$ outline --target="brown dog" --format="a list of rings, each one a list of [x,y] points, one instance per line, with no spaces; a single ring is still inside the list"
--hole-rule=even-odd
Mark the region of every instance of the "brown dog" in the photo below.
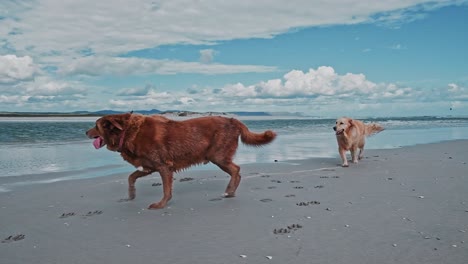
[[[124,114],[107,115],[97,120],[94,128],[89,129],[86,133],[87,137],[95,139],[93,143],[96,148],[100,148],[106,145],[109,150],[119,152],[124,159],[138,169],[128,177],[129,191],[129,200],[135,199],[135,183],[137,179],[157,171],[161,175],[163,186],[163,197],[159,202],[151,204],[148,208],[153,209],[164,208],[172,196],[173,173],[197,164],[212,162],[232,177],[225,191],[225,197],[233,197],[241,179],[239,166],[233,163],[233,157],[238,147],[239,135],[242,142],[248,145],[258,146],[270,143],[275,139],[276,133],[269,130],[262,133],[251,133],[243,123],[235,119],[216,116],[190,119],[183,121],[174,121],[158,115],[148,116],[128,113]]]
[[[341,117],[336,120],[336,126],[332,127],[335,132],[338,145],[338,150],[342,160],[342,167],[349,167],[348,162],[346,156],[346,152],[350,150],[353,163],[358,163],[358,159],[362,159],[365,143],[365,138],[372,135],[380,132],[384,130],[384,128],[377,124],[365,124],[361,121],[353,119],[346,117]],[[356,153],[359,148],[359,154]]]

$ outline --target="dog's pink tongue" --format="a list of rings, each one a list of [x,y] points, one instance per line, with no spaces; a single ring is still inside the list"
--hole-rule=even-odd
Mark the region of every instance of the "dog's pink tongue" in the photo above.
[[[97,149],[101,148],[102,147],[102,143],[103,139],[101,137],[97,137],[93,142],[94,147]]]

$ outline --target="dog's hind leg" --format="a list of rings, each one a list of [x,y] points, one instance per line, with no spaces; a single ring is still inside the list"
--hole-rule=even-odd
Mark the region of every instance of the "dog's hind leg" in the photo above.
[[[159,202],[151,204],[148,209],[160,209],[165,207],[167,203],[172,197],[173,174],[173,172],[169,170],[171,169],[165,168],[159,170],[160,176],[161,174],[163,189],[163,197]]]
[[[129,175],[128,180],[128,200],[132,200],[135,198],[136,194],[135,183],[138,178],[146,176],[152,173],[153,172],[145,171],[140,171],[138,170]]]
[[[359,159],[360,161],[363,157],[364,149],[364,147],[361,147],[359,150],[358,160]]]
[[[231,176],[230,180],[226,188],[224,195],[224,197],[228,198],[236,196],[235,195],[235,193],[240,183],[241,179],[241,177],[239,173],[240,171],[240,167],[231,161],[226,162],[221,162],[211,161],[215,164],[220,168]]]

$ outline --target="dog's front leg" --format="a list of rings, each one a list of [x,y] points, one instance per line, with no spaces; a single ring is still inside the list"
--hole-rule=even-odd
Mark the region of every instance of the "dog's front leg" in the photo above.
[[[151,171],[142,171],[138,170],[129,175],[128,180],[128,200],[132,200],[135,198],[136,194],[135,183],[138,178],[146,176],[152,173]]]
[[[173,172],[169,170],[171,169],[165,168],[159,170],[160,176],[161,174],[163,189],[163,197],[159,202],[151,204],[148,209],[160,209],[165,207],[167,203],[172,197]]]
[[[358,163],[358,149],[354,147],[351,150],[351,154],[353,164],[354,163]]]
[[[347,167],[349,166],[347,161],[346,154],[346,150],[342,148],[339,148],[339,153],[341,157],[342,161],[342,167]]]

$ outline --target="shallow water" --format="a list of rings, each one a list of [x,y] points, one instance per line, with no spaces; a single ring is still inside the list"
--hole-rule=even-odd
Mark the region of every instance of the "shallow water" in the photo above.
[[[0,177],[9,177],[9,184],[21,184],[38,181],[43,183],[45,175],[46,182],[61,180],[87,178],[111,175],[118,173],[130,173],[135,169],[121,159],[118,153],[108,151],[104,149],[95,150],[92,144],[92,140],[88,140],[85,135],[85,131],[94,125],[95,118],[65,118],[35,118],[21,119],[0,119]],[[242,120],[252,131],[258,132],[271,129],[278,133],[278,137],[272,144],[258,148],[245,146],[240,144],[235,160],[238,164],[257,163],[303,159],[318,157],[338,157],[336,140],[332,129],[335,119],[278,119],[267,117],[262,119],[248,120]],[[422,118],[386,118],[363,120],[367,122],[377,122],[383,125],[387,130],[367,139],[366,149],[377,149],[390,148],[458,139],[468,139],[468,118],[444,118],[424,117]],[[213,164],[193,167],[193,169],[216,169]],[[0,186],[0,190],[8,188]]]

